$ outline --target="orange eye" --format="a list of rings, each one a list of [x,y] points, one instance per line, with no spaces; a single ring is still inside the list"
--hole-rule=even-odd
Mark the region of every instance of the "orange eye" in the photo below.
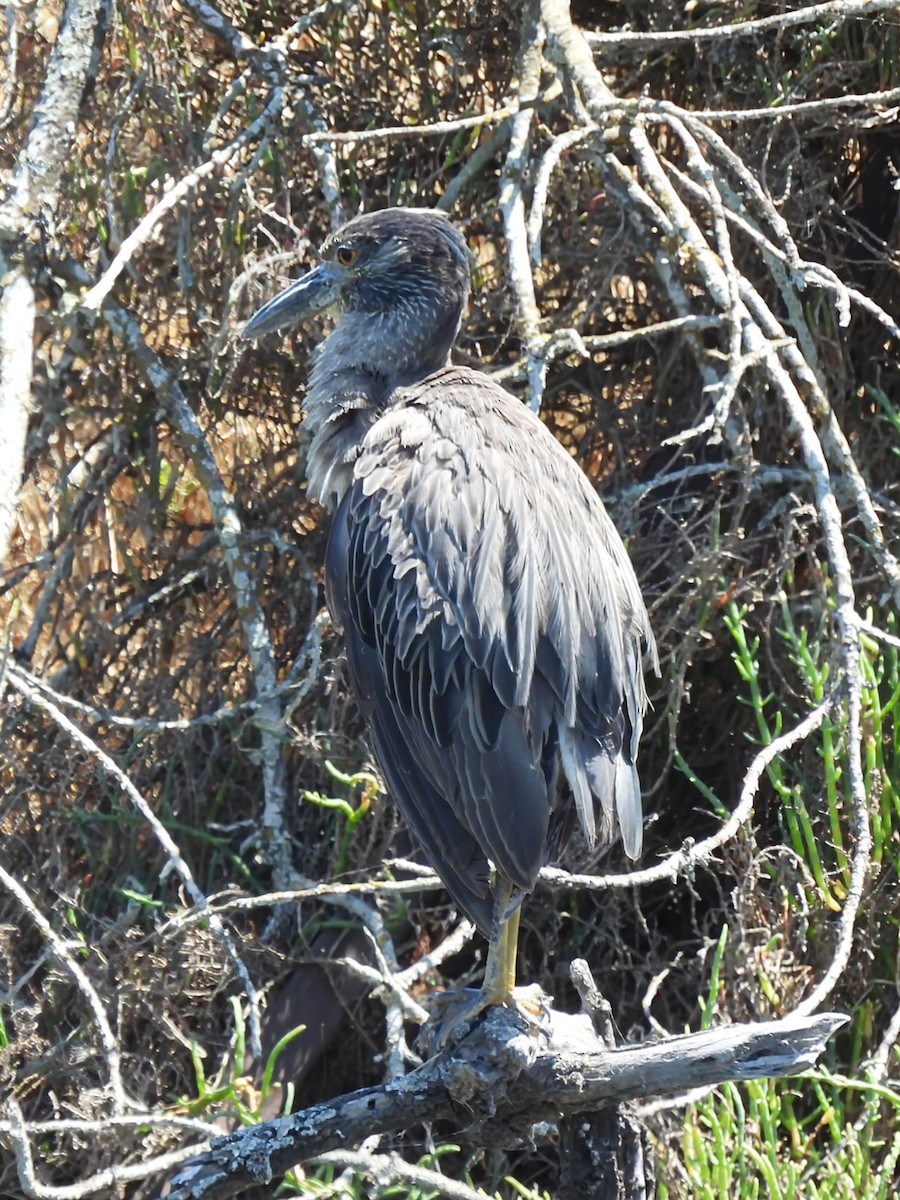
[[[358,255],[358,250],[349,246],[341,246],[336,253],[337,260],[343,267],[349,267],[356,259]]]

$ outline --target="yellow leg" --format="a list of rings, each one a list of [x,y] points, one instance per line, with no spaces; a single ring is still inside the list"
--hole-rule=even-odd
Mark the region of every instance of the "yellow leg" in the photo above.
[[[515,996],[517,949],[521,907],[509,913],[514,890],[510,883],[498,883],[495,894],[494,912],[483,986],[476,994],[445,993],[432,1005],[433,1020],[423,1041],[425,1053],[433,1053],[453,1041],[459,1027],[471,1021],[486,1009],[495,1005],[507,1005],[524,1018],[531,1029],[541,1030],[546,1010],[540,1000]]]
[[[491,934],[483,988],[487,1004],[510,1003],[515,986],[516,978],[517,947],[521,908],[517,908],[507,919],[502,920],[502,914],[508,906],[512,893],[512,886],[505,884],[497,892],[494,923]]]

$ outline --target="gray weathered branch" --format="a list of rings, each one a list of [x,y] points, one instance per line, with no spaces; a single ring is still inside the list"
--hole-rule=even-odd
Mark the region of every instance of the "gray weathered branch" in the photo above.
[[[552,1013],[548,1036],[529,1033],[522,1019],[506,1008],[497,1007],[466,1037],[402,1079],[352,1093],[288,1116],[243,1129],[215,1143],[209,1151],[184,1165],[171,1184],[170,1200],[232,1197],[326,1151],[361,1143],[364,1138],[439,1119],[451,1119],[483,1146],[511,1146],[527,1138],[533,1124],[633,1100],[731,1081],[794,1074],[815,1064],[830,1036],[848,1019],[835,1013],[718,1028],[663,1041],[609,1049],[597,1039],[588,1016]]]

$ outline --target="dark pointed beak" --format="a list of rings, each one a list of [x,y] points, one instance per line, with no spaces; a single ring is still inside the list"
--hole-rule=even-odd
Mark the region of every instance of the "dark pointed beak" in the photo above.
[[[335,277],[331,264],[323,263],[316,267],[265,304],[251,318],[244,327],[242,335],[245,339],[252,339],[295,323],[336,303],[340,295],[341,281]]]

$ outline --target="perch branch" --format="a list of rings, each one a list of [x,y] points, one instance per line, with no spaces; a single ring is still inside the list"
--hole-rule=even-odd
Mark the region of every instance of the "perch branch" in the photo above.
[[[815,1063],[832,1033],[846,1022],[844,1015],[829,1013],[810,1018],[723,1027],[655,1043],[608,1049],[596,1039],[589,1016],[553,1013],[549,1042],[540,1048],[519,1017],[498,1006],[462,1040],[403,1079],[346,1095],[291,1115],[238,1131],[214,1144],[210,1151],[182,1167],[172,1181],[169,1200],[225,1199],[274,1178],[302,1162],[373,1136],[444,1118],[468,1129],[480,1146],[516,1144],[529,1137],[534,1123],[630,1100],[716,1083],[797,1073]]]

